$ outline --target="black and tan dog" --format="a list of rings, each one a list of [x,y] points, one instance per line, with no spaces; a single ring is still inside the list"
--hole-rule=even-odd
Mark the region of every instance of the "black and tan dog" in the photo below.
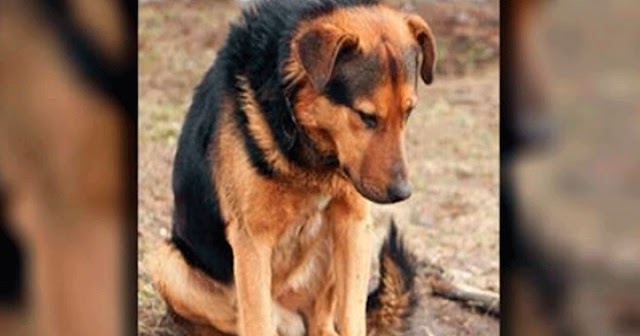
[[[435,40],[428,25],[418,16],[401,13],[378,4],[365,0],[260,1],[244,11],[241,22],[233,26],[216,62],[197,89],[180,138],[173,175],[175,206],[172,240],[157,253],[153,268],[155,286],[174,311],[191,321],[207,324],[225,332],[247,336],[280,335],[395,335],[402,332],[412,301],[412,271],[393,228],[381,255],[381,279],[379,288],[367,297],[372,249],[372,228],[366,199],[379,203],[393,203],[410,197],[403,141],[406,122],[417,101],[416,88],[419,76],[428,84],[432,81],[435,58]]]

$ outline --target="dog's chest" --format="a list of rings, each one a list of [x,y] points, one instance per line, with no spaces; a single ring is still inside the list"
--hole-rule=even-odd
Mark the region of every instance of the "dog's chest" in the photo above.
[[[330,262],[332,247],[332,241],[328,224],[326,219],[325,210],[331,199],[325,195],[317,195],[308,202],[306,209],[300,209],[300,215],[295,222],[291,223],[276,245],[272,256],[273,292],[275,299],[287,297],[285,301],[292,303],[299,301],[305,301],[316,292],[327,277],[327,273]]]

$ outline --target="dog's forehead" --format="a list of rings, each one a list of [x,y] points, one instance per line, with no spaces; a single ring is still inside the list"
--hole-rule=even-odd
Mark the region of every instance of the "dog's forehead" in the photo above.
[[[413,87],[417,84],[418,50],[413,46],[399,46],[383,40],[379,45],[367,51],[356,52],[341,59],[337,62],[333,78],[328,87],[328,93],[331,99],[338,103],[352,107],[354,101],[364,97],[370,97],[376,90],[403,85],[409,85]]]

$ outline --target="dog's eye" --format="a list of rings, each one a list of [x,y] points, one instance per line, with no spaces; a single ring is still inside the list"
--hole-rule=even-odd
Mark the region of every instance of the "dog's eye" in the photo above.
[[[375,129],[378,125],[378,120],[376,116],[371,114],[366,113],[358,110],[356,110],[357,114],[368,129]]]

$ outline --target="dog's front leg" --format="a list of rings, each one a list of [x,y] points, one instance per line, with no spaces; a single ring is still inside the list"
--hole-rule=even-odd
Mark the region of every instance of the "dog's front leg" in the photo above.
[[[234,228],[229,231],[229,241],[233,248],[234,260],[234,272],[239,312],[239,323],[238,328],[240,336],[255,336],[259,335],[270,336],[276,335],[275,324],[272,320],[271,275],[271,267],[270,263],[272,247],[266,239],[262,240],[251,235],[242,228]]]
[[[334,263],[336,279],[337,309],[337,325],[341,336],[366,336],[366,318],[365,314],[368,282],[370,273],[370,259],[372,239],[372,226],[366,203],[356,196],[341,200],[335,200],[329,210],[330,219],[333,226],[333,237],[335,249]]]

